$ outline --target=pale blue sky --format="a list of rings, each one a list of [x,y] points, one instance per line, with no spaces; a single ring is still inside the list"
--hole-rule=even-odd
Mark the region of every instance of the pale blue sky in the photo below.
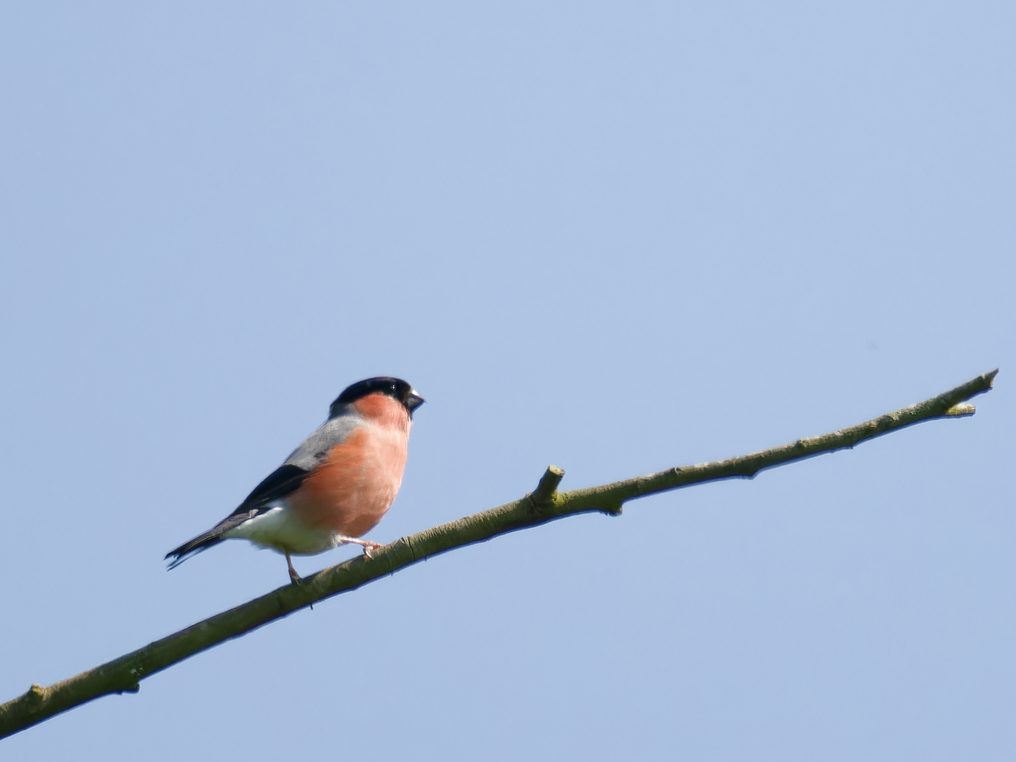
[[[630,504],[622,518],[583,516],[448,554],[202,654],[144,682],[138,696],[105,698],[0,743],[3,758],[104,760],[485,759],[1010,760],[1016,750],[1013,458],[1016,286],[1016,7],[1011,3],[405,3],[21,3],[0,8],[0,472],[7,489],[0,572],[6,614],[0,634],[0,701],[78,673],[287,582],[283,558],[229,542],[167,574],[163,554],[221,519],[325,417],[329,403],[348,383],[379,373],[406,377],[429,401],[417,414],[402,494],[370,539],[382,542],[512,500],[532,489],[548,463],[566,468],[565,489],[747,452],[857,422],[931,396],[997,366],[1002,372],[973,419],[929,424],[745,481],[698,487]],[[343,550],[295,562],[307,574],[356,552]]]

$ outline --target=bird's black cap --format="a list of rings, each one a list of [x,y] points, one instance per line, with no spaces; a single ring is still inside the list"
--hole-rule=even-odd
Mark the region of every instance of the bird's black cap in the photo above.
[[[408,382],[394,377],[375,377],[355,383],[346,388],[332,404],[330,410],[330,416],[335,416],[340,407],[353,403],[362,398],[371,394],[380,392],[394,398],[404,405],[411,416],[413,411],[425,401],[411,386]]]

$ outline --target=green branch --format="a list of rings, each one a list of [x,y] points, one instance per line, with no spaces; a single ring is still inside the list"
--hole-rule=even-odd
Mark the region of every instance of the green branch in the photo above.
[[[626,501],[694,484],[730,478],[751,478],[763,469],[846,448],[869,439],[924,421],[973,415],[975,408],[965,400],[991,389],[997,369],[931,399],[853,427],[728,460],[671,469],[602,486],[560,493],[556,490],[565,472],[554,466],[549,467],[534,492],[517,501],[455,521],[401,539],[374,552],[373,558],[358,557],[320,572],[297,585],[288,585],[247,603],[203,621],[124,656],[49,687],[33,685],[28,692],[0,706],[0,738],[6,737],[55,715],[105,695],[138,692],[140,681],[200,652],[322,600],[359,587],[429,557],[516,530],[535,526],[566,516],[595,511],[618,515]]]

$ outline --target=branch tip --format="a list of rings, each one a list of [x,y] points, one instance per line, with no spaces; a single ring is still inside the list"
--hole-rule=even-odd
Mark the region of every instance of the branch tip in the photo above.
[[[968,417],[974,415],[976,411],[975,405],[968,403],[959,403],[947,409],[943,415],[949,417]]]
[[[540,506],[551,502],[565,473],[563,469],[553,465],[550,465],[540,480],[535,491],[529,496],[535,506]]]

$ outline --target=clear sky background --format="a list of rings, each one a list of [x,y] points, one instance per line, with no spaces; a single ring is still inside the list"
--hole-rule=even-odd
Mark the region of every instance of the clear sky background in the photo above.
[[[0,466],[5,494],[0,549],[0,701],[73,675],[287,583],[283,557],[233,541],[166,573],[164,553],[219,521],[322,420],[346,384],[377,374],[404,376],[429,400],[417,413],[402,494],[370,539],[384,542],[512,500],[531,490],[549,463],[565,468],[564,490],[756,450],[853,424],[931,396],[998,366],[1002,373],[972,419],[924,424],[858,447],[738,481],[687,489],[629,504],[623,517],[581,516],[447,554],[208,651],[143,682],[139,695],[103,698],[0,743],[3,759],[80,760],[485,759],[1011,760],[1016,752],[1016,524],[1012,480],[1016,410],[1016,6],[1011,2],[854,2],[844,3],[6,3],[0,13]],[[295,561],[304,575],[353,555],[345,549]]]

